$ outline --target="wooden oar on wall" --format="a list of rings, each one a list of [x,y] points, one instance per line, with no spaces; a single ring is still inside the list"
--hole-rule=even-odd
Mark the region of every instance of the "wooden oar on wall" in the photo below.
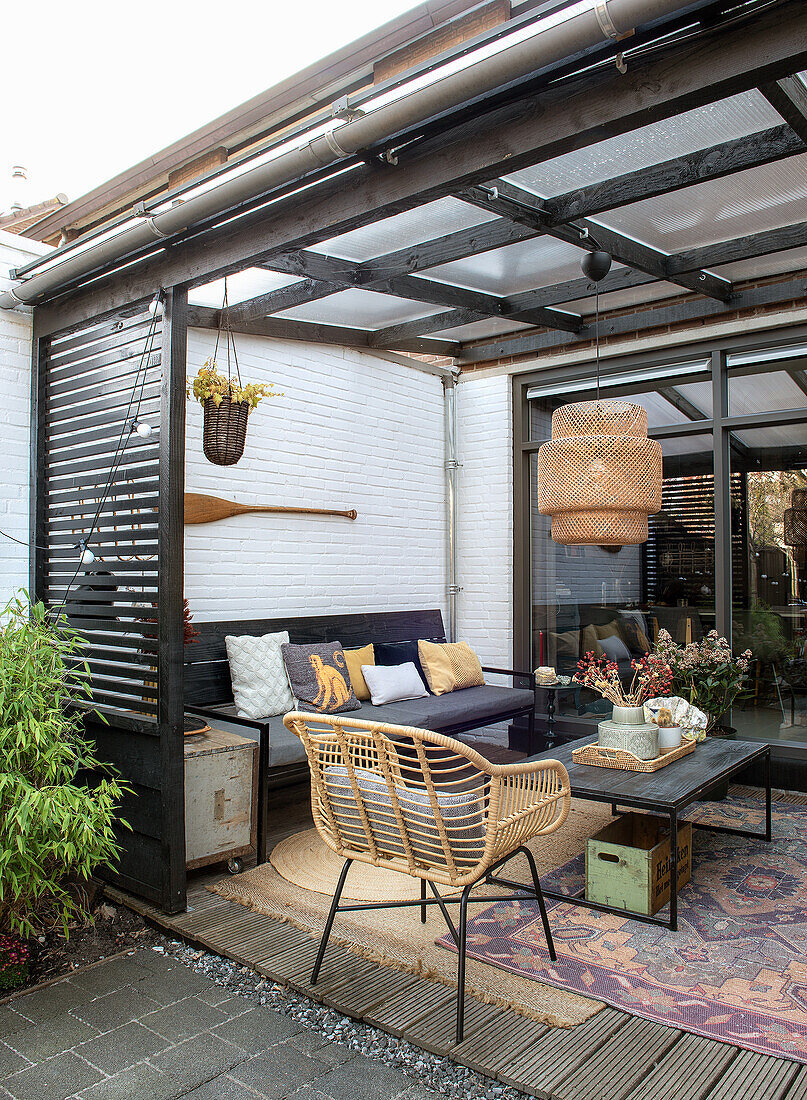
[[[184,496],[184,524],[189,525],[208,523],[248,513],[283,513],[345,517],[354,521],[357,516],[356,510],[338,510],[240,504],[218,497],[186,492]]]

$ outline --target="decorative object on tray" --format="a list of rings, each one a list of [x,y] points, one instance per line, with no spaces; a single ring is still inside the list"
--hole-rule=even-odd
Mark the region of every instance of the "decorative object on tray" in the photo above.
[[[551,666],[541,666],[535,669],[535,675],[537,686],[547,686],[556,684],[558,681],[555,668]]]
[[[656,719],[656,724],[658,728],[659,746],[660,751],[675,749],[680,746],[682,738],[682,730],[680,726],[674,723],[670,709],[666,707],[660,707]]]
[[[569,675],[558,675],[557,680],[559,685],[564,687],[568,686],[572,683],[573,677]]]
[[[264,397],[283,396],[274,391],[273,384],[253,383],[242,384],[234,339],[229,320],[227,281],[225,276],[224,292],[214,353],[201,367],[189,388],[204,410],[203,448],[205,456],[211,463],[224,466],[236,464],[244,453],[248,416]],[[222,332],[226,335],[227,377],[218,371],[217,356]],[[231,350],[235,371],[234,379],[231,370]]]
[[[654,759],[644,760],[629,751],[601,746],[596,742],[571,751],[575,763],[631,771],[652,773],[695,751],[697,743],[692,737],[684,736],[679,747],[661,752]]]
[[[743,691],[752,654],[751,649],[734,658],[729,642],[713,630],[699,642],[693,641],[684,646],[674,642],[668,631],[661,629],[652,655],[669,668],[670,676],[669,693],[686,700],[708,717],[706,725],[699,738],[708,734],[721,723]]]
[[[621,681],[618,664],[604,656],[597,657],[591,650],[578,664],[577,682],[591,689],[613,704],[613,717],[599,724],[599,743],[602,747],[626,751],[641,760],[651,760],[659,755],[657,725],[646,721],[643,704],[648,696],[668,690],[671,672],[664,661],[654,653],[632,662],[633,676],[627,688]]]
[[[671,728],[679,728],[683,736],[691,737],[696,741],[703,740],[708,722],[708,716],[679,695],[647,699],[644,704],[644,713],[647,721],[654,722],[661,728],[662,724],[659,718],[662,711],[666,711]],[[660,731],[660,744],[662,735]]]
[[[265,513],[298,514],[344,517],[354,521],[358,515],[355,509],[345,510],[242,504],[214,496],[185,492],[184,497],[184,525],[197,525],[234,517],[242,514]]]

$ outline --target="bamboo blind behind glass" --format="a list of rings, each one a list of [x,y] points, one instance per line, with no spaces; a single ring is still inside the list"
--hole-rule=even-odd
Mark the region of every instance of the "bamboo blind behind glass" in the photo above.
[[[53,338],[47,348],[39,428],[42,433],[45,537],[43,555],[44,602],[56,608],[62,604],[71,624],[86,638],[95,705],[138,714],[156,715],[157,526],[159,494],[159,428],[161,368],[161,327],[158,321],[147,357],[143,360],[151,318],[145,311]],[[120,440],[120,460],[88,545],[96,561],[81,567],[69,594],[67,588],[79,564],[78,541],[88,536],[113,467]],[[140,388],[129,406],[142,361],[144,365],[138,420],[150,423],[153,433],[145,439],[129,430]]]

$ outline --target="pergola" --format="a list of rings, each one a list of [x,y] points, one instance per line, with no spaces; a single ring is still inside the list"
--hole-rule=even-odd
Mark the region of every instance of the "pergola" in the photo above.
[[[101,499],[97,540],[116,546],[133,597],[121,596],[116,579],[96,578],[70,601],[89,640],[96,693],[112,724],[95,728],[101,750],[136,786],[120,882],[174,910],[184,906],[182,592],[185,364],[187,327],[218,328],[219,279],[230,275],[231,328],[260,336],[452,357],[460,367],[585,345],[593,336],[593,288],[578,269],[583,250],[606,249],[616,262],[600,286],[603,332],[611,335],[711,319],[796,300],[804,294],[807,250],[807,83],[807,14],[800,0],[701,0],[638,23],[630,35],[608,34],[608,5],[596,5],[604,32],[596,42],[426,118],[401,125],[378,142],[166,235],[165,214],[245,167],[231,165],[93,230],[19,273],[18,298],[34,303],[34,481],[32,593],[54,604],[65,596],[73,569],[77,516],[90,514]],[[381,84],[356,89],[355,73],[323,83],[320,108],[290,111],[247,159],[270,161],[312,134],[328,130],[372,112],[377,101],[438,81],[447,65],[472,67],[477,51],[509,48],[508,35],[528,35],[536,21],[566,17],[564,2],[522,4],[511,21]],[[165,297],[158,343],[146,362],[142,399],[161,430],[135,445],[118,467],[111,461],[149,328],[148,303],[160,289]],[[153,230],[148,243],[95,263],[102,243],[143,223]],[[152,618],[133,608],[145,599],[156,606]],[[686,412],[686,402],[670,385],[668,399]],[[794,365],[792,377],[807,394],[805,375]],[[102,493],[112,469],[126,474]],[[49,271],[48,291],[33,290]]]

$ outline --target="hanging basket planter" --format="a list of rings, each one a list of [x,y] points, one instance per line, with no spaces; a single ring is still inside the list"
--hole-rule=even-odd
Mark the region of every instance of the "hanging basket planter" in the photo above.
[[[662,454],[659,442],[647,438],[647,412],[640,406],[628,402],[596,401],[566,405],[554,411],[552,418],[552,439],[540,447],[538,457],[538,512],[552,516],[551,535],[556,542],[568,545],[622,546],[640,544],[648,539],[648,515],[660,511],[662,491]]]
[[[203,449],[205,456],[211,463],[221,466],[235,465],[243,455],[245,447],[248,418],[250,406],[247,401],[234,401],[228,397],[222,397],[218,405],[213,397],[209,397],[203,403],[204,416],[203,439]]]
[[[784,511],[784,543],[791,547],[807,548],[807,489],[793,489],[791,496],[790,507]]]
[[[236,464],[244,454],[248,417],[264,397],[283,396],[274,391],[272,383],[244,383],[241,378],[234,337],[230,328],[227,283],[225,277],[222,307],[219,313],[219,326],[213,355],[207,359],[187,388],[188,396],[192,395],[202,405],[204,413],[203,436],[203,449],[205,457],[214,465],[227,466]],[[223,335],[225,340],[227,359],[227,374],[219,371],[216,356]]]

